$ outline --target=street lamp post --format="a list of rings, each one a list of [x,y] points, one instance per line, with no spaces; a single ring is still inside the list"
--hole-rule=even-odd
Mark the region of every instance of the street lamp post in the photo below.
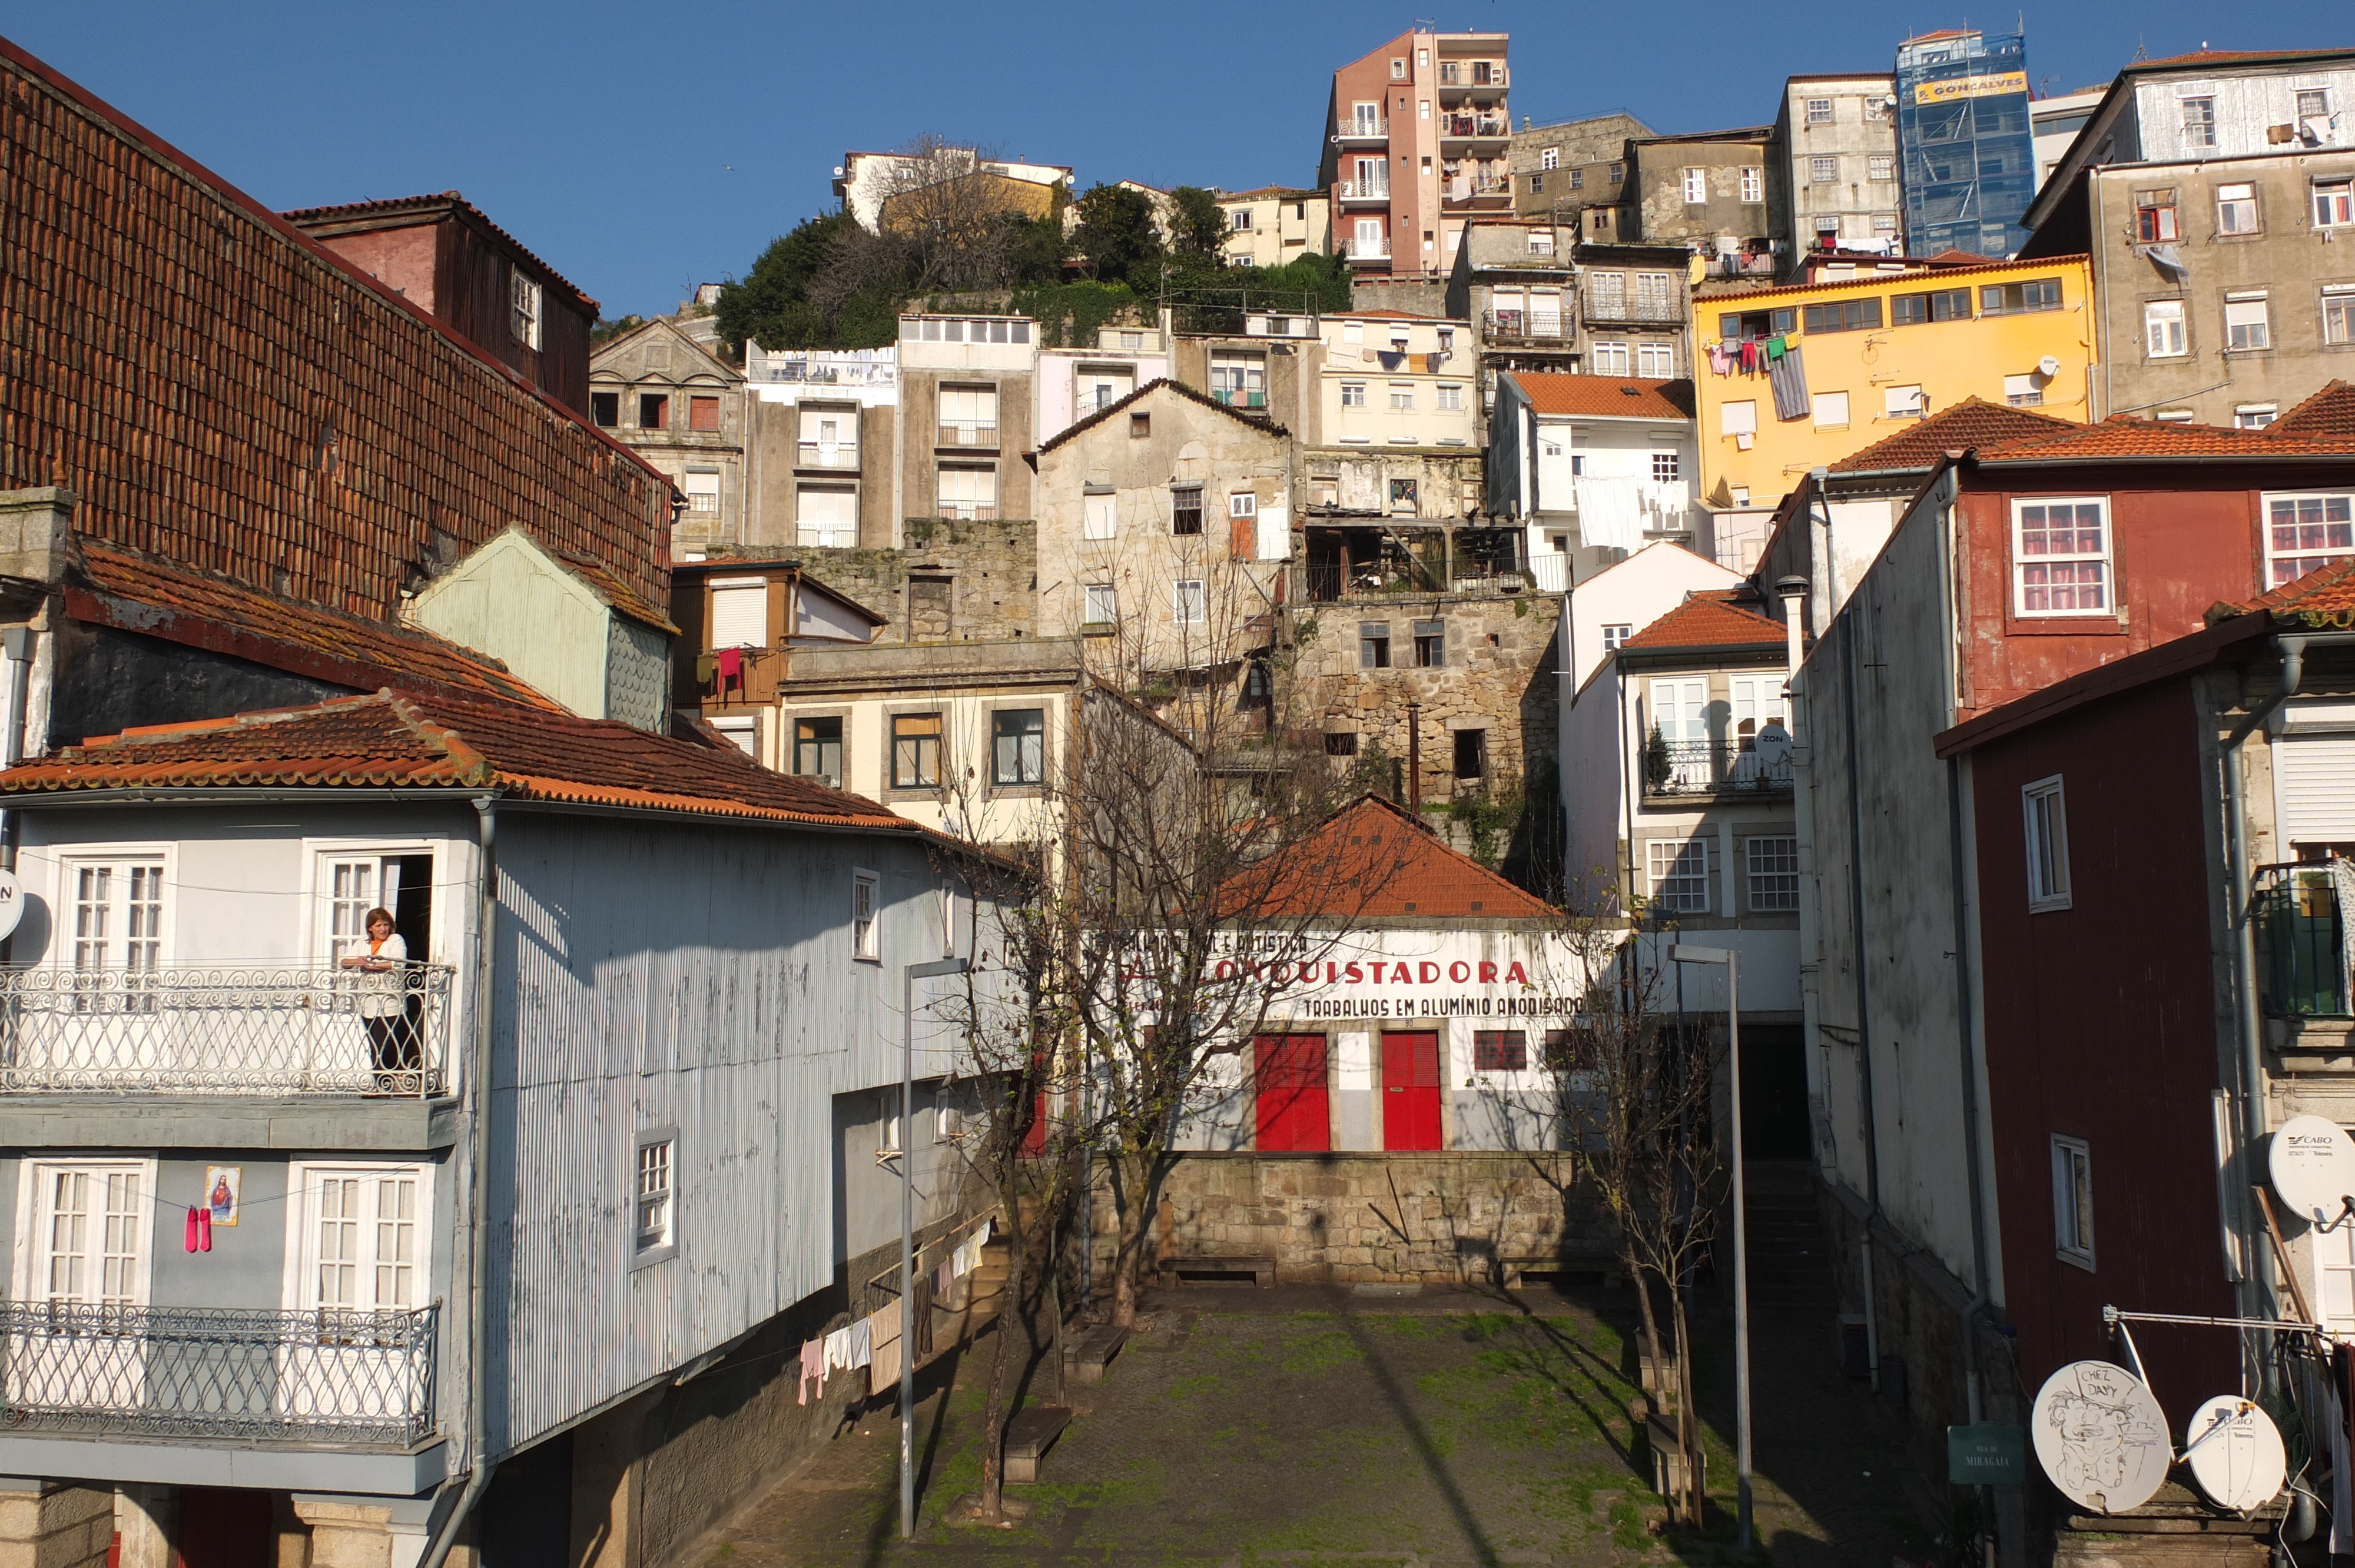
[[[902,1178],[900,1316],[900,1532],[902,1539],[912,1538],[914,1522],[914,1480],[912,1466],[912,1427],[915,1363],[913,1208],[912,1148],[913,1012],[913,980],[964,973],[969,966],[964,959],[948,958],[903,967],[903,1068],[900,1123],[899,1154]]]
[[[1738,1549],[1747,1554],[1753,1542],[1752,1394],[1741,1069],[1738,1012],[1738,955],[1734,950],[1674,944],[1668,953],[1673,963],[1722,964],[1727,972],[1732,1143],[1736,1332]]]

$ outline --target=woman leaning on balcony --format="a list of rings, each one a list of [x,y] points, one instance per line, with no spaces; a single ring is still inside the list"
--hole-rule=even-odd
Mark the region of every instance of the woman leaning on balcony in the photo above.
[[[341,967],[361,971],[357,1009],[368,1035],[376,1093],[398,1093],[403,1089],[402,1075],[414,1075],[421,1069],[421,1050],[409,1013],[406,947],[390,911],[378,906],[368,911],[365,919],[368,936],[366,951],[354,951],[340,959]],[[414,1077],[408,1079],[413,1092]]]

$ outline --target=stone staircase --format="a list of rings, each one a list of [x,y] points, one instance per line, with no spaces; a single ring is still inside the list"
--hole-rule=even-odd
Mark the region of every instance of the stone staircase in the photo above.
[[[1753,1304],[1828,1303],[1835,1290],[1829,1249],[1823,1230],[1812,1173],[1804,1162],[1750,1161],[1745,1170],[1747,1238],[1750,1297]],[[1721,1242],[1721,1258],[1731,1261],[1731,1239]]]

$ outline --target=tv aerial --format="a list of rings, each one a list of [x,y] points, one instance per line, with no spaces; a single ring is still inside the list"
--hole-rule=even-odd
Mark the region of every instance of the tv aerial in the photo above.
[[[2102,1514],[2126,1513],[2147,1502],[2163,1485],[2173,1457],[2166,1416],[2144,1383],[2123,1369],[2106,1361],[2083,1361],[2062,1367],[2046,1381],[2031,1406],[2031,1438],[2039,1462],[2057,1489],[2084,1510]]]

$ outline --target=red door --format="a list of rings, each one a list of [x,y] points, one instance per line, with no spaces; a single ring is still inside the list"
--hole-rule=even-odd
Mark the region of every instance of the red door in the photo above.
[[[179,1518],[173,1560],[174,1568],[245,1568],[275,1561],[276,1550],[272,1494],[264,1491],[185,1488],[179,1493]]]
[[[1259,1035],[1254,1042],[1255,1065],[1256,1147],[1260,1151],[1325,1151],[1331,1149],[1326,1037],[1320,1034]]]
[[[1440,1107],[1439,1037],[1436,1032],[1384,1033],[1381,1038],[1384,1149],[1391,1150],[1436,1150],[1442,1148]]]

